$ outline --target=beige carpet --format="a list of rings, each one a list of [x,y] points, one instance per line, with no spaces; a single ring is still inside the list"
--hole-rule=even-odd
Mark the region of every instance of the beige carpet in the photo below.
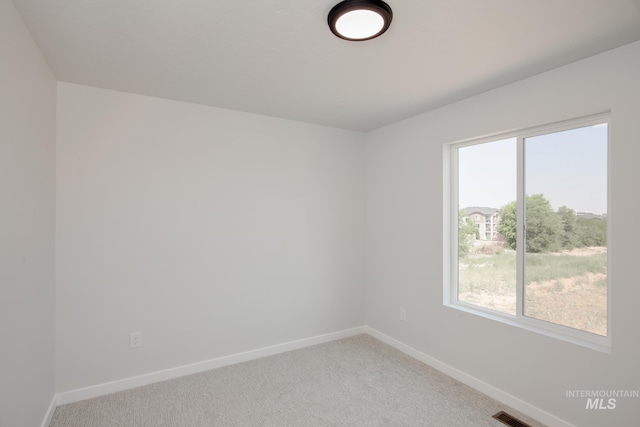
[[[280,426],[431,426],[455,427],[484,426],[505,427],[491,416],[502,409],[535,427],[543,426],[494,400],[367,335],[360,335],[349,338],[133,389],[58,407],[49,427],[145,427]]]

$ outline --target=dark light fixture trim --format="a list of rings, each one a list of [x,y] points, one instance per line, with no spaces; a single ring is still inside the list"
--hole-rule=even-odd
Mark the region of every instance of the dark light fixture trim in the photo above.
[[[337,37],[351,41],[363,41],[372,39],[377,37],[384,33],[389,27],[393,16],[392,11],[388,4],[380,0],[344,0],[333,7],[329,13],[328,18],[328,23],[331,30]],[[337,26],[338,20],[347,14],[359,11],[366,11],[373,12],[378,15],[382,19],[382,23],[381,27],[371,34],[360,36],[352,36],[340,32]]]

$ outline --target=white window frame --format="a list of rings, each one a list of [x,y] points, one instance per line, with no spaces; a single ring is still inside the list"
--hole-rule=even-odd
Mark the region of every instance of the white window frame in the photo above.
[[[443,302],[445,306],[483,317],[606,353],[611,353],[612,335],[612,271],[611,266],[612,252],[610,175],[611,171],[611,112],[607,112],[585,117],[514,131],[449,143],[444,145],[443,182],[444,210],[443,221],[444,239],[443,243],[444,277]],[[524,260],[525,252],[521,247],[524,237],[524,139],[589,126],[606,123],[608,131],[607,138],[607,337],[525,316],[523,304],[524,280]],[[512,138],[517,139],[517,243],[516,316],[481,307],[458,300],[458,172],[457,149],[464,147],[492,142]]]

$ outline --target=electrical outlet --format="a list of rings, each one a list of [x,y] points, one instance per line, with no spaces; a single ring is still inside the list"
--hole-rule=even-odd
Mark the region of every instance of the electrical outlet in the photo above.
[[[403,308],[400,308],[400,315],[399,317],[401,321],[406,322],[407,320],[407,310]]]
[[[130,343],[130,348],[137,348],[142,346],[142,343],[141,332],[131,332],[130,335],[130,340],[129,345]]]

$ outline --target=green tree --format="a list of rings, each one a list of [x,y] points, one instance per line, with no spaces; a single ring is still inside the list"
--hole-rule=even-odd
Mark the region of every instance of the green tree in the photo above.
[[[517,235],[516,219],[517,207],[516,200],[500,208],[500,221],[498,227],[498,231],[504,238],[509,248],[514,250],[516,249]]]
[[[576,223],[576,234],[579,245],[588,247],[593,246],[607,246],[607,240],[606,219],[602,218],[584,218],[578,217]]]
[[[541,194],[537,194],[530,196],[526,196],[525,202],[526,212],[526,251],[529,253],[537,253],[555,251],[561,248],[561,238],[563,231],[563,227],[561,219],[553,210],[549,201]],[[516,203],[515,201],[503,206],[500,210],[501,217],[498,231],[504,236],[509,248],[516,249],[516,238],[517,234],[516,219]]]
[[[464,221],[464,215],[462,210],[459,210],[459,219],[458,224],[459,228],[458,233],[458,256],[462,257],[466,256],[469,252],[472,244],[476,236],[476,228],[474,224],[470,221]]]
[[[561,246],[560,241],[563,231],[561,218],[554,212],[549,201],[541,194],[537,194],[526,197],[526,240],[527,252],[532,253],[539,253],[559,250]]]
[[[576,212],[572,209],[566,206],[562,206],[558,209],[557,214],[560,218],[562,225],[563,231],[560,237],[560,242],[563,249],[572,249],[576,247],[581,246],[576,232],[577,224],[577,219]]]

